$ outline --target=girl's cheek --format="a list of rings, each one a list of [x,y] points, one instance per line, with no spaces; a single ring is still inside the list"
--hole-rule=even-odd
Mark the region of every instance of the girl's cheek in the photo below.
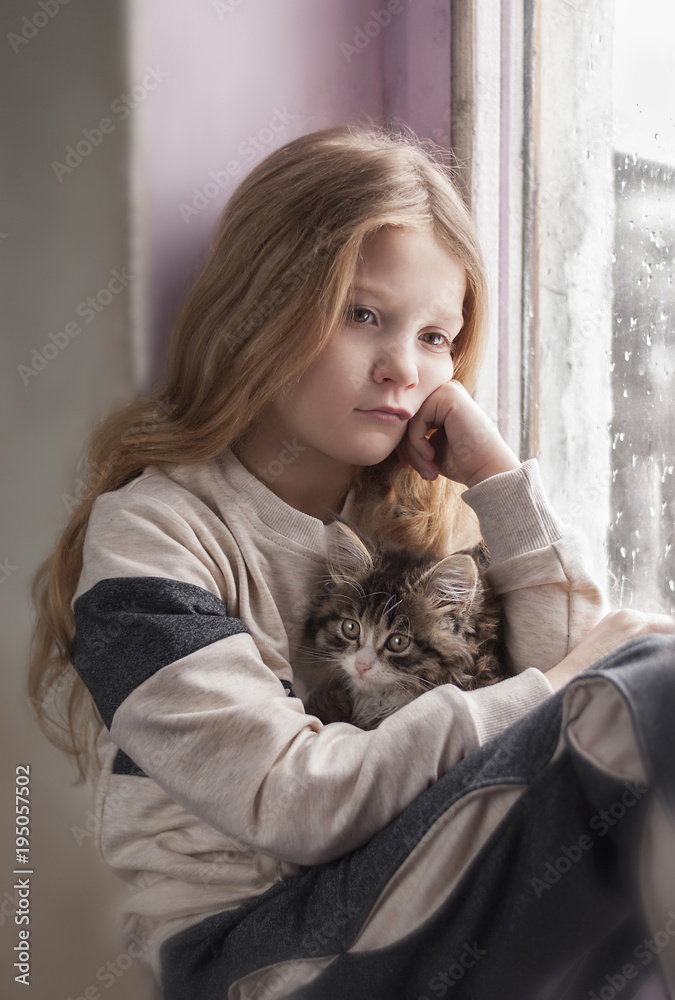
[[[441,386],[452,380],[454,372],[453,364],[446,362],[441,365],[436,365],[432,371],[426,373],[423,381],[424,393],[425,398]]]
[[[440,384],[445,384],[453,379],[454,375],[454,364],[452,358],[449,358],[447,362],[446,362],[444,378]]]

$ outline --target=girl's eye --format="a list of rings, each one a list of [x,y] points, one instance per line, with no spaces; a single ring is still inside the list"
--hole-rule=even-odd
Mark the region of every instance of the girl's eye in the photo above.
[[[357,639],[360,633],[360,626],[358,622],[352,619],[346,619],[342,621],[341,629],[344,636],[349,639]]]
[[[387,640],[385,647],[394,652],[400,652],[404,650],[409,646],[410,642],[409,636],[399,633],[393,633]]]
[[[376,319],[375,315],[372,310],[367,307],[348,306],[345,312],[346,319],[353,321],[359,325],[373,325],[360,317],[365,314]],[[450,340],[446,335],[438,331],[430,331],[421,337],[427,337],[436,338],[435,341],[426,341],[433,347],[449,347],[451,356],[454,356],[455,348],[455,342]]]
[[[451,354],[454,353],[454,341],[452,342],[443,334],[437,331],[431,331],[421,336],[439,338],[430,346],[439,347],[447,346],[450,348]]]
[[[352,306],[347,308],[347,318],[352,319],[360,325],[366,325],[357,318],[356,319],[356,314],[361,313],[366,313],[374,316],[371,310],[365,307],[358,307]]]

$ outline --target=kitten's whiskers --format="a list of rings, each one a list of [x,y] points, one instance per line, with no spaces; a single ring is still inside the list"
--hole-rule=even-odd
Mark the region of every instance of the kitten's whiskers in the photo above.
[[[361,597],[366,598],[365,592],[361,584],[353,579],[343,574],[330,575],[330,573],[326,579],[331,580],[340,585],[345,585],[353,587]]]
[[[391,594],[383,607],[381,613],[381,617],[383,617],[387,610],[391,601],[395,599],[395,595]],[[397,606],[402,602],[400,598],[393,607]]]
[[[306,654],[309,659],[337,662],[339,661],[335,654],[328,650],[319,650],[314,647],[299,645],[298,651]]]

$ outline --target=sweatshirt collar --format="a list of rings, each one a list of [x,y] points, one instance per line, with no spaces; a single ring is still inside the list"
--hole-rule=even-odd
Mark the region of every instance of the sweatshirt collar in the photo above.
[[[300,511],[289,505],[258,479],[241,463],[229,446],[216,460],[219,470],[238,495],[253,511],[264,524],[288,538],[321,552],[325,549],[327,532],[331,528],[331,524],[326,525],[320,519]],[[344,503],[338,512],[340,516],[348,518],[353,510],[356,487],[352,486],[347,492]]]

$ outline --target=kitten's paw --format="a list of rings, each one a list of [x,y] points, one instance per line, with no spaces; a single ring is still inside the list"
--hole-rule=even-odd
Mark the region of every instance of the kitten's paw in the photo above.
[[[351,722],[353,703],[347,687],[340,677],[336,676],[323,683],[318,685],[310,691],[306,705],[306,713],[314,715],[325,725],[335,722]]]

